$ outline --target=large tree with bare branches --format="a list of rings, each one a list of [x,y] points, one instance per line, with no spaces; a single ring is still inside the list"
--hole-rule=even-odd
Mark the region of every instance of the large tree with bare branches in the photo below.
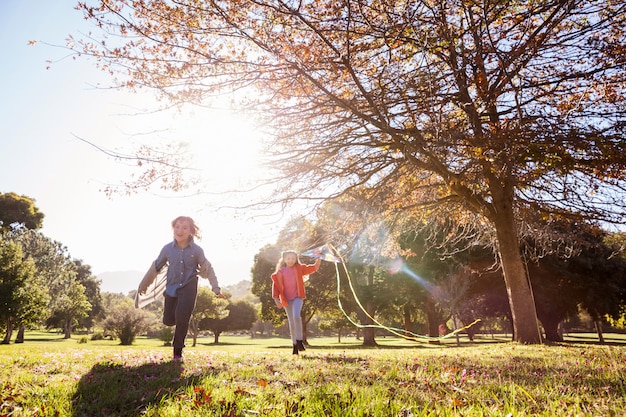
[[[454,0],[223,0],[103,0],[78,5],[98,31],[70,41],[78,53],[94,56],[102,67],[117,75],[118,82],[131,88],[150,87],[172,102],[202,102],[216,93],[237,92],[272,130],[276,164],[282,171],[276,199],[330,198],[364,186],[372,189],[372,201],[386,211],[445,210],[460,219],[467,215],[484,223],[492,233],[504,274],[517,342],[540,343],[535,308],[518,243],[522,233],[533,232],[529,218],[568,215],[616,223],[624,222],[624,194],[626,106],[623,99],[626,79],[626,3],[603,0],[470,1]]]

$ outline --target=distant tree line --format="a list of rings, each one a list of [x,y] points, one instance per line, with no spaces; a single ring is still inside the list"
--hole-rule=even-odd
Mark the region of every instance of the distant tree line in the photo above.
[[[403,218],[403,222],[414,222],[413,227],[393,228],[398,219],[369,215],[360,200],[347,198],[342,202],[325,203],[312,218],[296,217],[282,230],[276,243],[262,248],[254,258],[252,291],[261,301],[260,318],[280,325],[284,320],[284,313],[273,306],[269,277],[283,249],[294,248],[300,251],[330,242],[339,250],[345,261],[348,275],[339,267],[341,292],[337,294],[337,275],[334,266],[326,261],[307,283],[307,300],[301,316],[305,327],[314,321],[318,330],[331,329],[339,336],[348,329],[362,334],[364,345],[375,345],[376,328],[355,329],[346,316],[359,325],[372,325],[371,316],[382,324],[433,337],[481,319],[478,323],[465,331],[471,338],[482,328],[497,326],[509,333],[514,340],[511,312],[497,252],[493,250],[493,243],[484,239],[485,235],[452,219]],[[522,241],[521,248],[538,315],[537,330],[545,341],[563,341],[563,324],[569,321],[576,322],[581,313],[586,315],[594,325],[601,342],[603,327],[624,322],[626,307],[626,262],[622,252],[626,239],[623,234],[609,234],[593,223],[580,221],[552,220],[541,223],[546,236],[561,236],[556,241],[539,241],[540,232]],[[350,283],[354,288],[362,310],[348,288]],[[313,261],[304,257],[303,262]]]
[[[17,332],[15,341],[19,343],[24,341],[24,332],[27,328],[41,326],[60,329],[66,338],[70,337],[73,329],[77,327],[91,328],[101,311],[99,284],[91,272],[90,267],[79,260],[71,259],[67,250],[62,244],[47,237],[37,230],[41,228],[44,216],[35,205],[32,199],[12,193],[0,194],[0,298],[0,329],[4,331],[3,343],[9,343],[13,333]]]
[[[15,343],[23,343],[25,330],[43,328],[60,330],[65,338],[70,338],[73,332],[80,330],[92,333],[94,337],[112,337],[120,340],[120,344],[132,344],[138,334],[158,334],[167,344],[167,330],[160,322],[162,311],[162,302],[156,302],[144,310],[136,310],[133,305],[134,291],[127,295],[100,292],[100,281],[92,274],[91,267],[80,260],[72,259],[66,247],[39,232],[44,218],[32,198],[14,193],[0,194],[0,330],[4,335],[1,343],[8,344],[16,332]],[[193,316],[190,335],[194,344],[201,331],[213,331],[215,344],[219,342],[219,335],[225,331],[250,329],[257,318],[255,306],[250,301],[242,300],[233,302],[217,299],[208,289],[200,287],[198,304]]]

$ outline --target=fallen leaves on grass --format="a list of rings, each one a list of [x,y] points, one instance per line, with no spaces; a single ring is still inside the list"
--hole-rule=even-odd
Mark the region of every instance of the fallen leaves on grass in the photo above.
[[[197,408],[201,406],[208,405],[212,402],[212,397],[211,392],[207,391],[202,387],[195,386],[197,387],[194,387],[194,396],[195,394],[194,403],[194,407]]]

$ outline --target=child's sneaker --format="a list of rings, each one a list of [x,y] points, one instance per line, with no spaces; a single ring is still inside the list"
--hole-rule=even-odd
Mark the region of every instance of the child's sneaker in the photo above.
[[[296,343],[297,349],[300,351],[304,351],[306,350],[302,340],[297,340]]]

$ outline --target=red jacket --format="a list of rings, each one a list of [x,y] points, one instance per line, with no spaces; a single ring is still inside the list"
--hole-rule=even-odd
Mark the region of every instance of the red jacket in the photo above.
[[[316,263],[311,265],[299,264],[294,265],[296,272],[296,278],[297,294],[299,298],[306,299],[306,293],[304,283],[304,276],[316,272],[320,265]],[[271,275],[272,282],[272,298],[279,298],[283,306],[287,306],[288,302],[285,297],[284,292],[284,277],[280,270]]]

